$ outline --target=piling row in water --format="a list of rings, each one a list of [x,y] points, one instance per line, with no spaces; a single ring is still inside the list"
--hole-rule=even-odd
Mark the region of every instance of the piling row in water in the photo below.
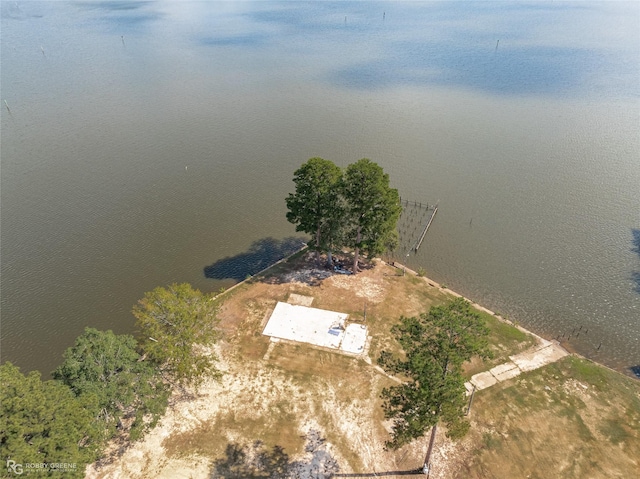
[[[423,241],[430,225],[437,211],[437,205],[410,200],[400,198],[400,204],[402,208],[399,220],[398,231],[400,235],[401,243],[392,255],[399,253],[401,251],[407,251],[403,256],[409,256],[412,251],[417,252]]]
[[[436,205],[433,210],[431,216],[424,229],[421,236],[416,244],[413,251],[417,252],[423,241],[425,237],[429,227],[431,224],[437,212],[438,207]]]

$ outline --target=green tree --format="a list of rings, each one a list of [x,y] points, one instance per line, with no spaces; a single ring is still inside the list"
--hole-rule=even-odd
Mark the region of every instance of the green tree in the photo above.
[[[309,234],[313,237],[312,248],[316,253],[316,261],[319,265],[321,250],[329,250],[335,246],[339,239],[343,216],[342,212],[339,185],[342,174],[342,170],[331,161],[316,157],[310,159],[294,172],[295,193],[290,194],[286,199],[288,211],[286,216],[288,221],[296,225],[296,230]]]
[[[75,397],[70,389],[57,381],[41,381],[40,373],[35,371],[24,376],[17,367],[8,362],[0,366],[0,456],[3,461],[12,460],[19,464],[32,463],[67,463],[77,465],[74,469],[65,470],[64,477],[84,477],[85,466],[97,458],[102,445],[99,432],[92,414],[96,406],[95,397],[88,395],[80,399]],[[52,469],[40,471],[42,476],[58,476],[60,471]]]
[[[484,358],[491,357],[487,339],[488,329],[479,314],[473,310],[468,302],[460,297],[443,305],[432,307],[428,313],[423,313],[416,317],[400,317],[400,323],[391,328],[404,352],[404,359],[399,359],[387,351],[382,352],[377,362],[387,371],[407,379],[402,385],[386,388],[382,392],[384,415],[393,421],[392,440],[386,443],[388,447],[396,449],[416,438],[422,437],[430,427],[435,427],[441,419],[448,427],[448,437],[457,438],[464,436],[469,426],[463,416],[463,408],[466,402],[462,364],[477,355]]]
[[[148,357],[159,364],[172,380],[183,386],[188,385],[199,386],[206,376],[217,376],[216,362],[217,358],[210,347],[217,341],[219,334],[217,327],[218,321],[216,317],[217,309],[212,299],[195,290],[187,283],[173,284],[166,288],[158,287],[144,296],[133,309],[133,313],[137,320],[136,324],[142,335],[141,344],[143,350]]]
[[[63,363],[54,371],[53,377],[70,387],[76,396],[92,395],[97,398],[97,409],[94,415],[102,421],[104,434],[108,438],[115,435],[117,425],[124,430],[129,430],[131,439],[136,439],[148,428],[153,426],[166,409],[169,393],[169,389],[160,378],[155,364],[142,359],[137,351],[138,343],[131,335],[116,335],[111,331],[101,331],[91,328],[86,328],[84,333],[77,338],[74,346],[65,350]]]
[[[342,190],[346,203],[347,213],[350,223],[349,246],[354,247],[354,261],[353,272],[358,273],[359,256],[361,252],[370,256],[380,254],[387,249],[393,249],[397,243],[397,222],[401,211],[400,200],[398,190],[389,187],[389,177],[380,166],[368,159],[364,158],[348,166],[343,177]]]

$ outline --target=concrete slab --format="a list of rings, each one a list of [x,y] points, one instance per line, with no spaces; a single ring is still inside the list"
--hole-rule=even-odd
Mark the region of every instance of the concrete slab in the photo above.
[[[305,306],[309,307],[312,305],[314,298],[311,296],[302,295],[293,293],[291,293],[287,302],[290,304]]]
[[[276,338],[312,344],[318,346],[339,350],[353,354],[359,354],[364,352],[367,338],[367,331],[366,326],[356,323],[347,324],[345,320],[349,317],[346,313],[342,313],[286,303],[278,302],[263,331],[264,335],[270,336],[272,340]]]
[[[346,352],[357,354],[362,353],[366,342],[367,332],[367,327],[361,324],[352,323],[352,324],[347,325],[340,347],[340,349]]]
[[[497,380],[489,371],[484,371],[486,372],[479,373],[473,376],[470,381],[472,385],[476,386],[477,390],[481,390],[496,384]]]
[[[503,373],[513,369],[516,368],[517,370],[517,366],[515,363],[511,362],[507,362],[497,366],[491,369],[490,371],[492,375],[497,376]]]
[[[556,361],[569,354],[568,352],[558,345],[551,343],[549,345],[535,351],[522,353],[514,356],[510,356],[510,359],[523,371],[528,371],[536,369],[545,365]]]
[[[471,395],[472,392],[474,388],[473,384],[470,382],[468,381],[464,383],[466,391],[466,395],[468,396]]]
[[[494,377],[500,382],[510,379],[517,376],[521,374],[522,371],[516,366],[511,369],[507,370],[504,371],[498,374],[494,374]]]
[[[278,302],[268,322],[263,331],[264,335],[290,340],[298,341],[336,349],[340,346],[344,333],[345,321],[348,315],[341,313]]]

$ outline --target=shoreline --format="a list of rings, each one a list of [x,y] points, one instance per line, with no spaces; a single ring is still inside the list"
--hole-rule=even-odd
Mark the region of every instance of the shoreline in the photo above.
[[[535,337],[539,340],[554,342],[560,345],[560,343],[554,339],[547,339],[535,333],[504,317],[457,292],[446,287],[426,276],[425,275],[421,276],[415,271],[398,262],[390,262],[382,261],[388,265],[400,269],[410,273],[419,278],[423,278],[428,285],[435,287],[456,297],[462,298],[469,302],[474,308],[490,315],[505,323],[518,329],[523,332]],[[568,352],[572,353],[575,351],[571,351],[563,346]]]
[[[547,339],[542,336],[499,314],[455,291],[437,282],[425,275],[421,276],[415,271],[403,264],[396,261],[386,261],[381,258],[377,258],[383,263],[399,270],[402,270],[424,280],[428,285],[436,288],[453,296],[462,298],[467,301],[476,309],[492,316],[504,323],[516,328],[522,332],[530,335],[537,339],[538,343],[547,342],[553,343],[564,350],[569,354],[574,355],[612,371],[637,380],[640,380],[639,378],[623,370],[616,369],[587,357],[576,351],[569,343],[559,341],[554,338]],[[298,250],[286,256],[267,267],[214,296],[211,300],[216,300],[236,288],[267,272],[272,268],[282,263],[287,261],[294,256],[310,248],[305,244]]]
[[[465,299],[476,309],[491,315],[500,321],[510,325],[525,333],[535,337],[538,342],[544,341],[552,343],[561,348],[569,354],[573,355],[609,370],[633,379],[640,380],[640,378],[623,370],[619,370],[585,356],[576,351],[568,342],[563,342],[559,341],[554,338],[548,339],[541,336],[515,322],[512,321],[468,298],[442,285],[426,276],[421,276],[415,271],[398,262],[389,262],[382,260],[385,264],[412,274],[417,277],[423,278],[427,284],[451,295]]]

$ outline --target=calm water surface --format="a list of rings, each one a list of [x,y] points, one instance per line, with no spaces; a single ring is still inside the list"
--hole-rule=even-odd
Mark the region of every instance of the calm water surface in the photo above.
[[[292,172],[310,156],[322,156],[343,166],[365,156],[383,165],[403,197],[440,203],[439,213],[419,254],[407,260],[413,267],[422,266],[435,279],[551,338],[579,327],[589,331],[571,343],[581,353],[627,372],[640,362],[640,4],[634,2],[507,3],[187,2],[16,2],[2,2],[1,73],[2,101],[1,240],[2,360],[49,373],[85,326],[133,333],[132,304],[153,287],[184,280],[207,292],[229,285],[296,245],[294,227],[286,222],[284,199],[292,187]]]

